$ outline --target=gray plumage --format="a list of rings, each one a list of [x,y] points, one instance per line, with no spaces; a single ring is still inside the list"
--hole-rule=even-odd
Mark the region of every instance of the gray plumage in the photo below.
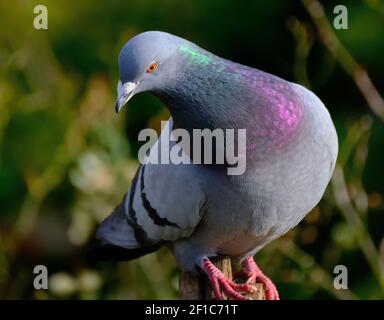
[[[244,175],[228,176],[226,170],[214,165],[158,164],[145,163],[141,165],[126,197],[116,211],[101,224],[96,236],[105,243],[125,248],[134,252],[142,248],[144,254],[165,244],[171,246],[182,270],[191,270],[197,265],[202,266],[202,258],[223,254],[241,260],[256,253],[260,249],[298,224],[309,211],[319,202],[332,175],[338,151],[337,135],[328,111],[320,100],[311,92],[302,86],[289,82],[267,73],[220,58],[188,41],[163,32],[146,32],[134,37],[123,47],[119,59],[121,77],[116,108],[117,112],[135,94],[145,91],[153,93],[167,105],[172,117],[168,123],[169,128],[183,128],[191,131],[196,128],[247,129],[247,167]],[[147,67],[154,62],[158,68],[152,72],[146,72]],[[151,151],[152,156],[156,154],[160,145],[159,140]],[[159,139],[169,139],[163,133]]]

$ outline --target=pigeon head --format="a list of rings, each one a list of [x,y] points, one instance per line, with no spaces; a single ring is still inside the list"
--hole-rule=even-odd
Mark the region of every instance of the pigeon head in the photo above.
[[[164,32],[156,31],[150,31],[139,34],[128,41],[121,50],[119,57],[119,66],[121,78],[118,84],[118,95],[116,103],[116,113],[136,94],[140,92],[155,90],[161,88],[162,84],[166,81],[168,76],[175,66],[174,59],[171,59],[174,55],[178,47],[187,41],[183,39]]]

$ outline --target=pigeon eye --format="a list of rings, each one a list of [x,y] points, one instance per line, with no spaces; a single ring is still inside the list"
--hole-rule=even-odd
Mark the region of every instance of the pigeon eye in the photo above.
[[[147,73],[151,73],[157,69],[158,65],[158,63],[156,62],[152,62],[154,63],[151,63],[148,67],[146,71]]]

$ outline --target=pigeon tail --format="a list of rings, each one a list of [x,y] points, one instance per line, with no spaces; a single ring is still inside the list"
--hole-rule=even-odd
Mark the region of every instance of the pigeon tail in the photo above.
[[[86,255],[88,261],[92,262],[101,261],[127,261],[136,259],[144,255],[157,251],[162,245],[162,244],[153,245],[153,246],[130,249],[128,249],[99,241],[95,241],[90,248]]]

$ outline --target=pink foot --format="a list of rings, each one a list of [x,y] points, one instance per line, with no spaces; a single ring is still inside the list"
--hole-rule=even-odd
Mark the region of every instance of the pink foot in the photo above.
[[[252,257],[248,257],[243,261],[242,266],[243,264],[243,269],[238,275],[238,276],[246,278],[246,284],[263,283],[265,290],[266,300],[279,300],[279,294],[276,287],[273,283],[260,269],[257,265]]]
[[[224,300],[223,293],[229,298],[237,300],[250,300],[249,298],[241,294],[240,292],[244,292],[246,293],[255,291],[255,288],[251,285],[246,283],[242,284],[237,284],[225,278],[225,277],[221,271],[213,265],[213,264],[208,258],[204,258],[203,265],[203,269],[209,277],[213,290],[216,300]]]

